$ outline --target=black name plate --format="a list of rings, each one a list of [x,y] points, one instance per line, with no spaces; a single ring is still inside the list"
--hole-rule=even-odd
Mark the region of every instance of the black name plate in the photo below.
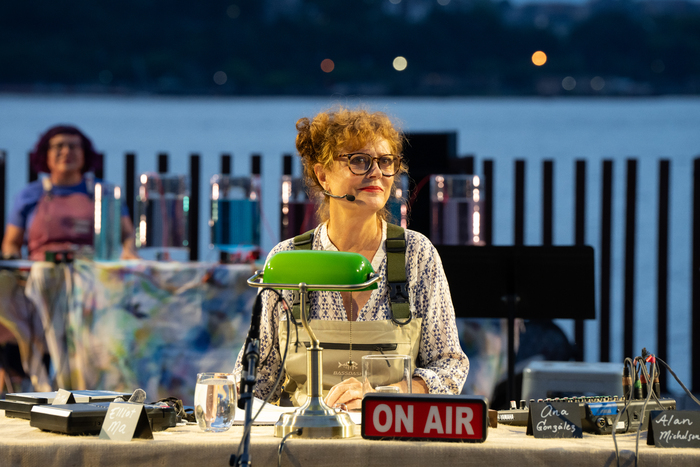
[[[580,410],[577,404],[573,404],[566,402],[547,401],[543,402],[531,403],[528,421],[527,434],[532,435],[536,438],[582,438],[582,426]]]
[[[99,437],[102,439],[107,439],[123,441],[129,441],[135,438],[146,439],[153,439],[152,431],[149,423],[147,414],[143,404],[139,404],[124,402],[111,402],[104,419]]]
[[[71,404],[76,403],[75,397],[72,392],[63,389],[59,389],[51,405],[56,405]]]
[[[700,412],[694,411],[683,411],[668,410],[664,411],[651,411],[647,441],[648,445],[654,445],[662,447],[700,448]]]

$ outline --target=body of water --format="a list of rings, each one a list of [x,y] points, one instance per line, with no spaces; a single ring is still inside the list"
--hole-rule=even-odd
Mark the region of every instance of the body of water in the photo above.
[[[611,359],[622,362],[625,159],[638,158],[638,208],[635,348],[655,351],[655,302],[657,170],[659,158],[671,159],[671,216],[669,280],[669,362],[686,384],[690,377],[690,310],[692,159],[700,154],[700,97],[673,97],[608,99],[486,98],[211,98],[0,95],[0,149],[7,151],[7,210],[13,197],[27,181],[29,151],[41,132],[58,123],[76,124],[87,133],[106,158],[105,179],[122,185],[125,151],[137,153],[137,173],[157,170],[157,152],[170,153],[170,173],[187,174],[189,153],[196,152],[202,155],[202,188],[200,210],[200,258],[213,260],[216,256],[208,248],[209,178],[219,171],[221,152],[233,153],[233,175],[250,174],[250,154],[262,154],[263,249],[268,250],[279,240],[279,203],[283,153],[294,153],[295,122],[337,103],[350,106],[361,104],[392,114],[407,132],[458,132],[458,155],[475,154],[479,172],[483,159],[494,159],[496,178],[494,182],[494,243],[504,245],[513,242],[513,160],[524,159],[527,164],[525,244],[541,244],[541,168],[543,159],[554,159],[555,193],[554,244],[567,245],[574,242],[574,160],[588,160],[586,240],[599,254],[600,184],[603,159],[614,160],[613,242]],[[586,361],[598,361],[600,324],[598,320],[586,324]],[[562,327],[571,335],[572,324],[562,321]],[[299,162],[295,160],[295,174],[300,172]]]

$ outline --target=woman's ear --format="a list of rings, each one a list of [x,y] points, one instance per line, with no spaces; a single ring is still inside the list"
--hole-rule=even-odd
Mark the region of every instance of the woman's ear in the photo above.
[[[326,183],[326,171],[322,164],[318,163],[317,162],[314,166],[314,172],[320,184],[323,189],[326,189],[325,185]]]

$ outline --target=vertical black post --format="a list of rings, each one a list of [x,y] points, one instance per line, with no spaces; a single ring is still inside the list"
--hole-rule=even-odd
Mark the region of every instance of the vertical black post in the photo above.
[[[157,162],[158,166],[157,170],[159,174],[166,174],[168,171],[168,154],[166,153],[159,153],[158,156]]]
[[[261,155],[259,154],[253,154],[251,157],[251,174],[254,175],[260,175],[261,173]]]
[[[125,153],[125,181],[124,185],[125,189],[125,199],[127,208],[128,208],[131,219],[134,220],[135,212],[135,188],[136,182],[135,161],[136,155],[133,153]]]
[[[600,287],[600,358],[601,362],[610,362],[610,328],[611,322],[610,317],[611,261],[612,192],[613,188],[613,160],[603,160],[603,178],[601,204],[601,235],[600,242],[601,246]]]
[[[31,163],[31,151],[28,155],[27,160],[30,161],[28,165],[28,182],[30,183],[37,180],[38,178],[38,174],[34,171],[32,166]]]
[[[473,155],[468,155],[461,158],[459,158],[464,160],[463,169],[464,169],[464,173],[469,174],[474,174],[475,156]]]
[[[225,153],[221,155],[221,174],[224,175],[231,175],[232,171],[232,158],[231,154]]]
[[[199,257],[198,253],[199,239],[199,215],[200,171],[200,154],[191,154],[190,159],[190,182],[191,182],[188,219],[188,237],[189,255],[190,261],[198,261]]]
[[[525,186],[525,160],[515,160],[515,179],[514,202],[514,246],[520,246],[524,245],[524,236]]]
[[[542,245],[547,246],[551,246],[553,242],[553,160],[545,160],[543,163],[543,185],[542,189],[543,195],[542,218]]]
[[[104,153],[96,153],[96,159],[93,164],[95,177],[100,179],[104,179],[104,175],[105,171],[104,170],[105,158]]]
[[[656,354],[666,361],[668,360],[668,260],[669,200],[670,161],[662,158],[659,162],[659,192],[658,196],[657,267],[657,345]],[[667,392],[667,378],[663,376],[660,380],[661,392]],[[669,373],[660,368],[665,376]]]
[[[494,160],[483,160],[483,174],[484,178],[483,183],[484,201],[483,206],[484,210],[481,217],[481,222],[483,238],[486,245],[491,245],[493,242],[493,190],[494,178],[493,176]]]
[[[0,221],[2,224],[0,227],[0,238],[4,238],[5,214],[6,186],[6,153],[4,150],[0,150]]]
[[[696,391],[700,390],[700,357],[698,357],[700,350],[700,314],[700,157],[694,158],[693,179],[693,215],[692,246],[692,305],[691,338],[692,342],[691,359],[692,391]]]
[[[585,245],[585,223],[586,201],[586,160],[576,160],[575,183],[575,245],[580,246]],[[584,321],[580,319],[575,321],[575,330],[574,330],[577,355],[576,359],[583,362],[585,340]]]
[[[627,159],[626,188],[625,244],[624,297],[624,334],[623,343],[624,357],[633,357],[637,355],[640,349],[635,353],[634,340],[634,311],[635,307],[634,292],[636,236],[637,161],[633,159]]]
[[[283,175],[291,176],[293,171],[293,156],[290,154],[284,154],[283,157]]]

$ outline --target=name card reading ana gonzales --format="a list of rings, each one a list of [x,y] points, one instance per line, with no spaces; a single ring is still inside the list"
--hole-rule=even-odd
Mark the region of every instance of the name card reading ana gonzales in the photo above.
[[[143,404],[130,403],[126,402],[111,402],[104,419],[99,437],[102,439],[107,439],[123,441],[129,441],[135,438],[146,439],[154,439],[147,414]]]
[[[566,402],[545,401],[545,402],[530,403],[530,410],[528,418],[527,434],[532,435],[536,438],[582,438],[582,424],[580,412],[578,404],[574,404]]]
[[[484,442],[487,436],[488,424],[488,408],[486,398],[479,396],[453,396],[398,394],[384,394],[374,393],[364,396],[362,403],[362,438],[369,439],[421,440],[465,442]]]
[[[676,411],[667,410],[663,411],[652,411],[650,414],[650,421],[648,429],[647,444],[659,447],[675,447],[700,448],[700,412],[694,411]]]

